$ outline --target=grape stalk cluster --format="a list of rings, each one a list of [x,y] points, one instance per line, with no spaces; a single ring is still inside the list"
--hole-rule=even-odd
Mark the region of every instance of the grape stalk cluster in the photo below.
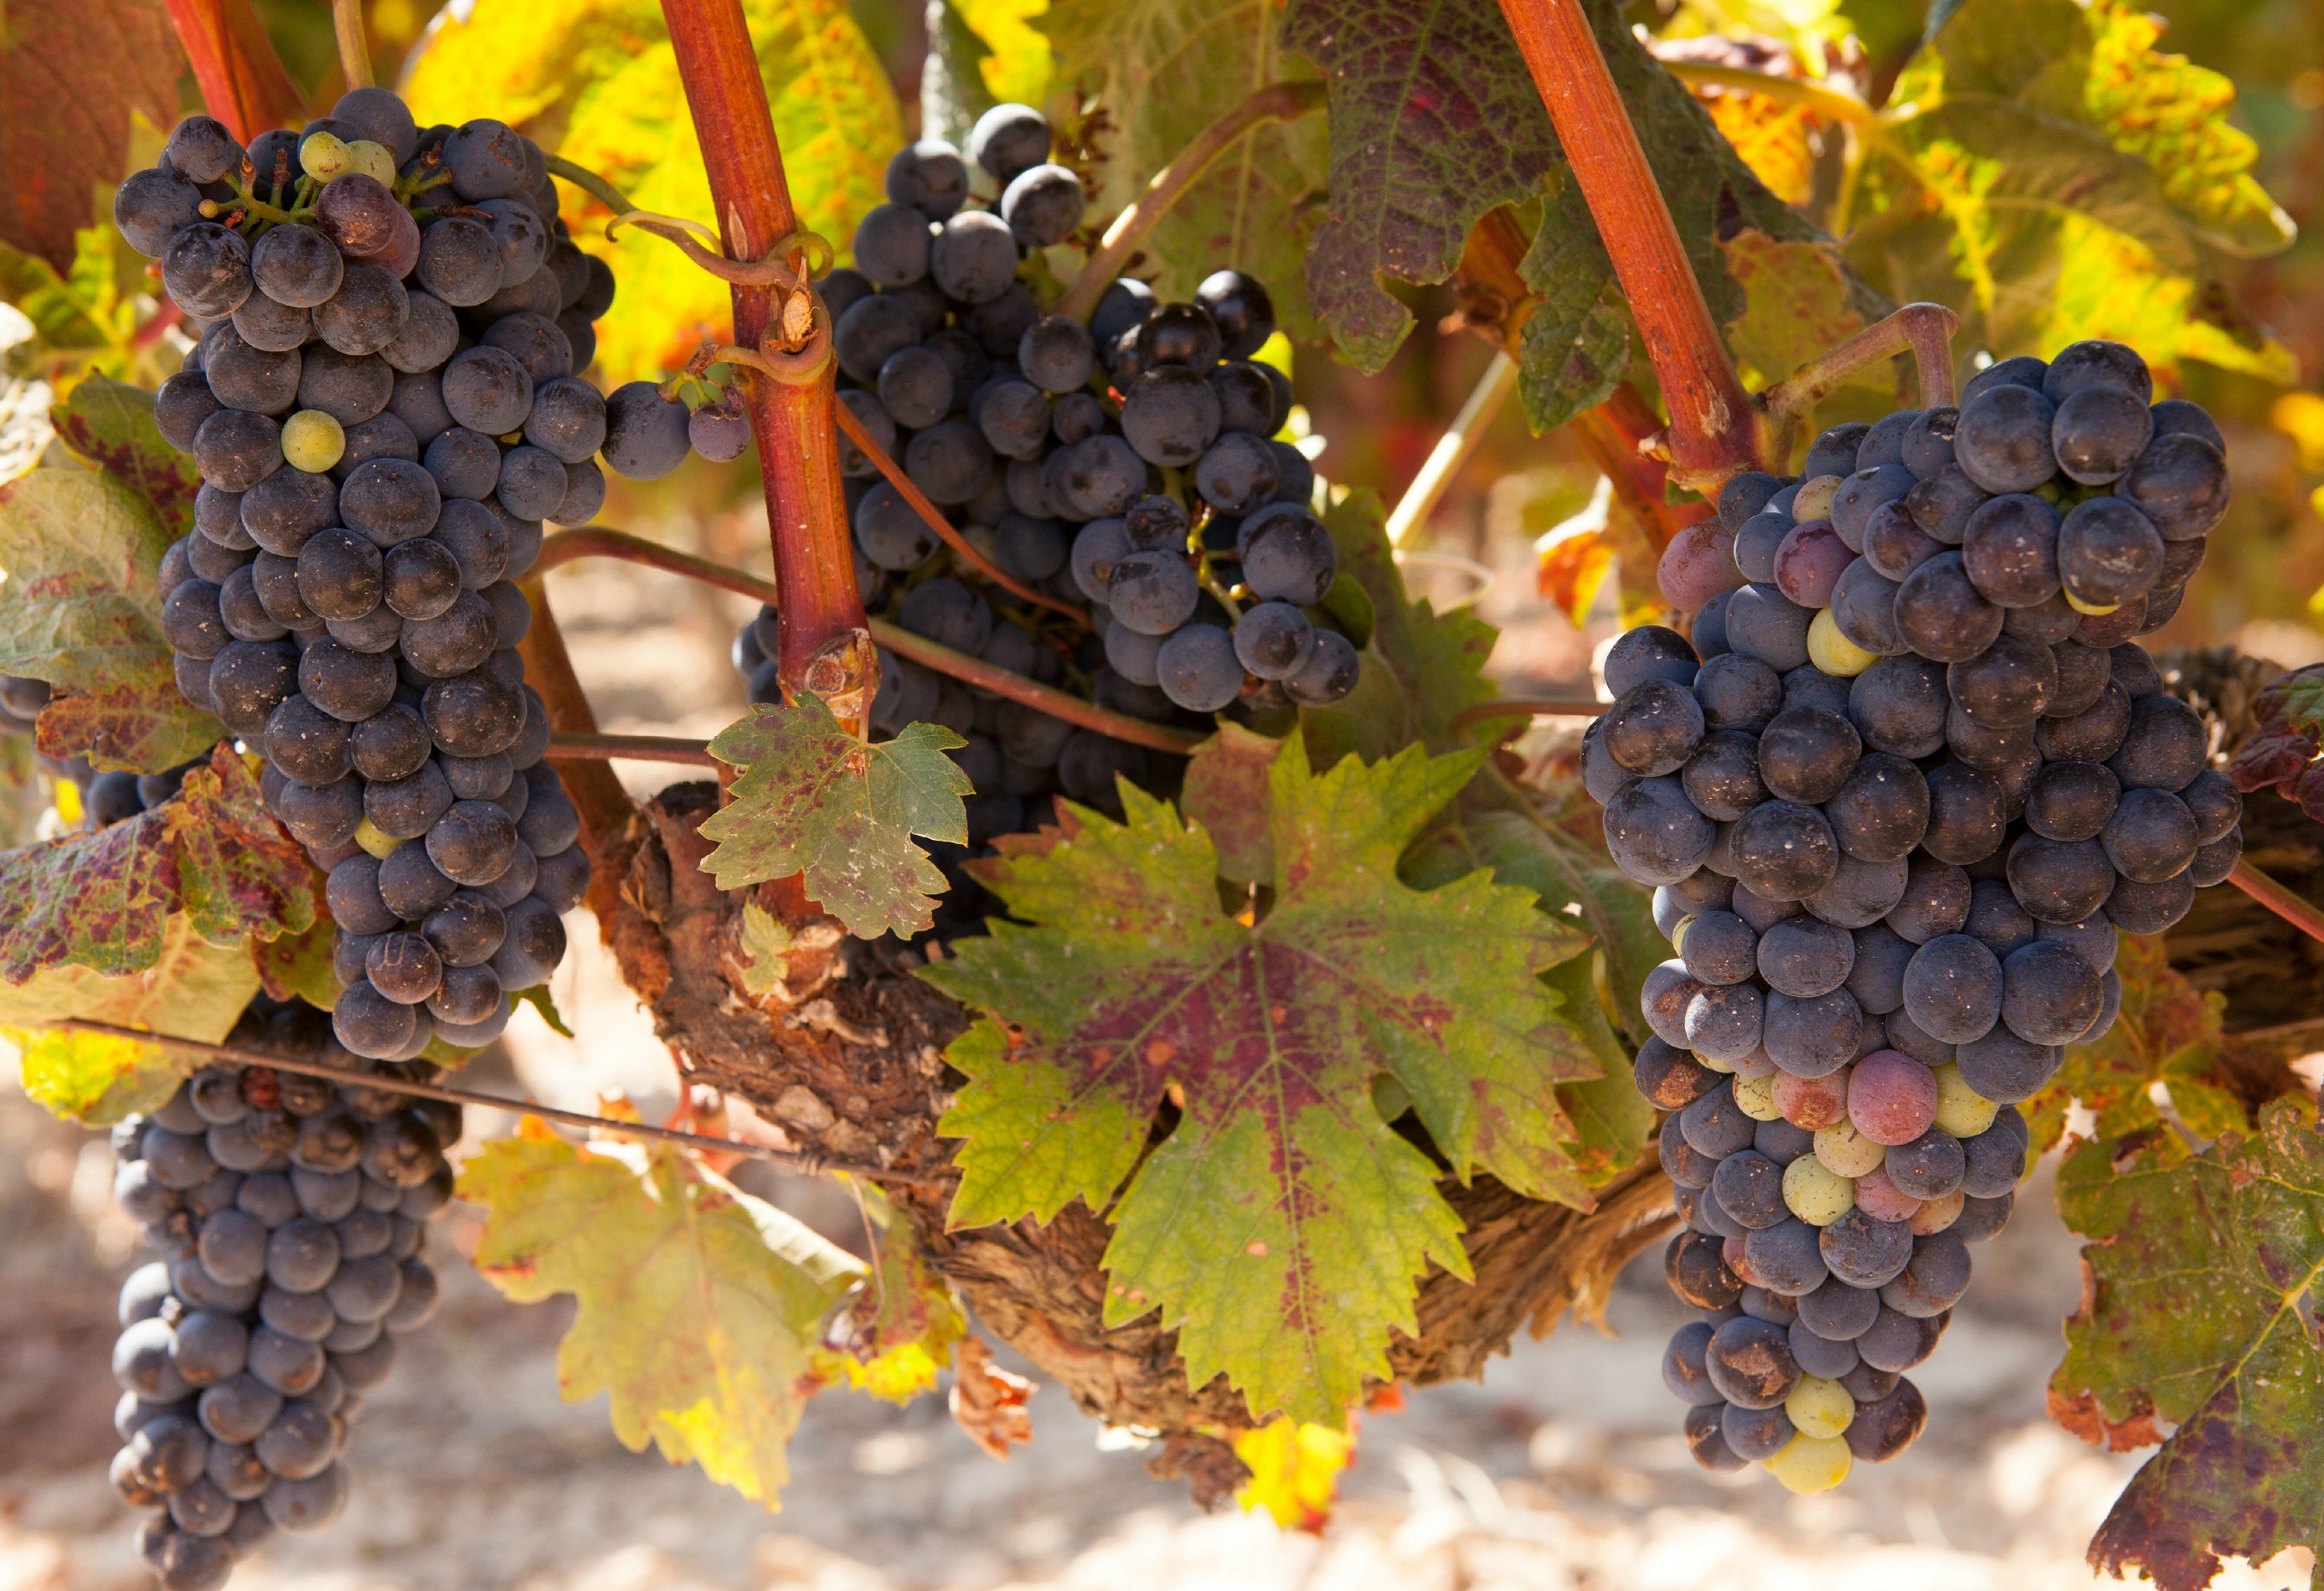
[[[1855,1459],[1886,1460],[1918,1437],[1927,1406],[1904,1372],[1931,1354],[1971,1278],[1970,1247],[2002,1228],[2027,1161],[2023,1104],[2050,1082],[2068,1045],[2104,1035],[2118,1015],[2117,933],[2160,933],[2239,859],[2241,796],[2211,764],[2208,731],[2134,641],[2174,612],[2229,495],[2221,436],[2200,407],[2153,396],[2144,362],[2121,345],[2093,342],[1992,365],[1950,406],[1831,428],[1813,442],[1802,477],[1741,474],[1719,497],[1718,569],[1683,559],[1666,572],[1665,595],[1694,612],[1692,642],[1660,626],[1623,634],[1605,662],[1613,706],[1585,735],[1582,768],[1616,864],[1655,893],[1654,918],[1677,953],[1646,978],[1636,1084],[1664,1112],[1659,1150],[1684,1227],[1665,1253],[1671,1289],[1705,1316],[1677,1332],[1663,1362],[1694,1457],[1716,1471],[1759,1461],[1794,1491],[1836,1485]]]
[[[459,1107],[408,1098],[364,1080],[384,1072],[425,1081],[433,1066],[366,1062],[332,1041],[325,1014],[301,1003],[261,999],[247,1009],[228,1042],[290,1058],[327,1061],[348,1073],[343,1081],[260,1066],[201,1070],[151,1116],[129,1117],[115,1129],[116,1200],[162,1256],[134,1272],[123,1287],[112,1366],[121,1391],[114,1422],[123,1444],[109,1471],[116,1493],[131,1506],[156,1511],[135,1531],[136,1550],[166,1591],[213,1591],[227,1583],[233,1566],[277,1531],[320,1531],[338,1517],[348,1490],[341,1457],[364,1399],[392,1370],[400,1337],[427,1322],[438,1307],[438,1278],[422,1255],[426,1226],[448,1206],[454,1181],[440,1148],[460,1136]]]
[[[173,130],[160,162],[123,183],[115,216],[132,245],[160,261],[163,286],[199,337],[185,365],[156,394],[156,423],[200,473],[195,529],[162,559],[163,624],[181,693],[266,759],[266,804],[327,872],[342,992],[332,1016],[338,1042],[370,1061],[410,1061],[435,1039],[473,1049],[502,1031],[515,992],[543,982],[566,951],[560,918],[586,886],[576,812],[545,755],[549,724],[516,651],[532,616],[516,581],[537,558],[545,522],[584,523],[604,501],[604,466],[642,479],[675,469],[697,432],[723,457],[742,446],[715,403],[696,413],[645,381],[602,395],[584,376],[614,288],[609,269],[570,242],[541,151],[497,120],[421,128],[392,92],[360,87],[300,132],[267,131],[244,150],[214,118],[190,116]]]

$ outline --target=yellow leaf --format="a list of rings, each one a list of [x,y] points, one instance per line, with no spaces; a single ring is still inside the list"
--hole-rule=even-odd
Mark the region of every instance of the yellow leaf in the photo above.
[[[743,904],[741,934],[742,959],[742,980],[747,992],[762,996],[780,987],[788,973],[788,954],[794,947],[794,938],[788,926],[751,901]]]
[[[105,1035],[0,1027],[0,1035],[18,1049],[19,1081],[27,1097],[59,1117],[94,1126],[108,1126],[131,1114],[157,1107],[173,1094],[183,1073],[159,1045]]]
[[[489,1210],[475,1258],[480,1272],[514,1301],[536,1301],[562,1292],[576,1295],[577,1311],[558,1353],[560,1389],[568,1402],[609,1393],[614,1434],[634,1452],[653,1441],[672,1463],[697,1462],[711,1478],[773,1510],[788,1471],[784,1448],[816,1380],[815,1350],[822,1320],[863,1267],[785,1214],[738,1190],[680,1151],[662,1145],[572,1145],[542,1130],[490,1144],[465,1166],[458,1193]]]
[[[605,177],[637,207],[715,224],[708,182],[659,6],[651,0],[477,0],[463,22],[447,14],[410,71],[406,92],[421,124],[493,115],[514,124],[550,150]],[[804,226],[831,240],[844,260],[856,219],[881,199],[885,162],[902,139],[900,115],[885,72],[843,0],[748,0],[743,7],[769,96],[788,186]],[[597,325],[597,372],[607,385],[678,369],[704,337],[731,338],[730,291],[668,244],[632,229],[609,244],[602,234],[608,209],[560,180],[560,209],[577,243],[612,265],[621,288],[613,309]]]
[[[1047,37],[1031,23],[1049,11],[1049,0],[954,0],[954,10],[990,52],[977,64],[984,87],[996,102],[1040,105],[1047,92],[1055,63]]]
[[[1329,1520],[1334,1504],[1338,1480],[1355,1453],[1355,1418],[1351,1412],[1347,1431],[1336,1430],[1324,1425],[1279,1419],[1259,1430],[1241,1433],[1233,1439],[1234,1452],[1252,1472],[1252,1479],[1236,1493],[1236,1501],[1245,1512],[1265,1509],[1281,1527],[1319,1533]]]
[[[857,1185],[867,1215],[879,1230],[872,1270],[833,1325],[833,1335],[842,1339],[834,1366],[852,1387],[900,1405],[934,1387],[938,1372],[950,1361],[953,1345],[964,1336],[967,1325],[945,1279],[926,1263],[908,1222],[899,1219],[886,1198],[874,1187]]]

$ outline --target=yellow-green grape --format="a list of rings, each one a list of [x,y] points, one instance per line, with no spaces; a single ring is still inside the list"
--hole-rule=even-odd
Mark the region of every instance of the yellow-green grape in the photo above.
[[[392,152],[383,145],[370,140],[355,140],[346,144],[350,162],[346,174],[357,173],[370,176],[386,186],[392,187],[397,176]]]
[[[1961,1076],[1958,1064],[1950,1062],[1934,1070],[1939,1097],[1933,1125],[1953,1136],[1964,1139],[1980,1135],[1989,1127],[1997,1115],[1998,1105],[1977,1094]]]
[[[360,848],[376,859],[384,860],[402,842],[380,832],[367,815],[359,822],[354,838]]]
[[[281,425],[280,445],[285,460],[295,469],[312,474],[323,474],[337,464],[345,453],[346,438],[343,424],[330,413],[316,409],[302,409],[290,416]]]
[[[1732,1086],[1732,1096],[1738,1108],[1748,1117],[1756,1121],[1767,1121],[1779,1118],[1781,1112],[1775,1100],[1773,1090],[1773,1074],[1767,1076],[1738,1080]]]
[[[1843,1120],[1815,1133],[1814,1158],[1829,1171],[1845,1178],[1861,1177],[1884,1163],[1886,1147],[1859,1134],[1850,1121]]]
[[[2117,611],[2120,604],[2107,604],[2103,605],[2088,603],[2075,596],[2070,589],[2062,593],[2070,608],[2077,612],[2089,616],[2104,616]]]
[[[1693,1056],[1699,1064],[1716,1072],[1731,1074],[1734,1071],[1733,1063],[1716,1059],[1710,1054],[1698,1053]]]
[[[1842,481],[1839,475],[1824,475],[1812,478],[1803,483],[1794,500],[1792,516],[1795,523],[1803,524],[1829,520],[1832,503]]]
[[[1859,647],[1841,632],[1830,607],[1817,612],[1808,630],[1807,643],[1812,660],[1821,672],[1831,676],[1851,678],[1867,671],[1879,658]]]
[[[1806,1375],[1787,1397],[1784,1408],[1798,1432],[1814,1439],[1840,1437],[1852,1421],[1855,1404],[1851,1394],[1838,1381]]]
[[[352,161],[346,143],[329,132],[322,131],[309,136],[300,144],[300,154],[301,167],[305,173],[319,181],[327,182],[352,169]]]
[[[1850,1178],[1834,1172],[1812,1154],[1798,1157],[1784,1169],[1783,1190],[1786,1205],[1796,1217],[1812,1226],[1825,1227],[1840,1219],[1855,1207],[1854,1184]]]
[[[1688,930],[1697,919],[1693,915],[1683,917],[1675,924],[1669,937],[1674,953],[1683,957],[1684,938]]]
[[[1765,1468],[1792,1493],[1805,1495],[1830,1490],[1846,1478],[1852,1463],[1852,1455],[1845,1439],[1839,1437],[1813,1437],[1802,1431],[1772,1458],[1765,1460]]]

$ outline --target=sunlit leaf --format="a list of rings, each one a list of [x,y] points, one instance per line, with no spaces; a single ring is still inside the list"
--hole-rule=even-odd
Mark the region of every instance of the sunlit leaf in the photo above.
[[[1282,1418],[1259,1429],[1236,1434],[1232,1443],[1235,1453],[1251,1471],[1251,1479],[1234,1494],[1238,1504],[1246,1512],[1264,1509],[1279,1527],[1320,1533],[1331,1518],[1340,1476],[1354,1457],[1356,1444],[1351,1421],[1348,1429]]]
[[[76,232],[111,216],[95,209],[97,189],[123,177],[134,115],[164,128],[175,122],[179,106],[179,78],[186,65],[163,0],[11,0],[0,41],[0,145],[13,177],[0,200],[0,244],[45,261],[60,273],[72,266]]]
[[[845,1307],[834,1317],[830,1335],[839,1346],[829,1356],[850,1387],[901,1405],[932,1388],[968,1326],[945,1280],[931,1266],[917,1243],[910,1222],[899,1217],[878,1189],[858,1184],[855,1188],[877,1236],[870,1270]]]
[[[1314,775],[1297,742],[1287,742],[1270,768],[1271,906],[1254,923],[1222,906],[1213,843],[1167,806],[1126,786],[1124,824],[1074,809],[1076,832],[978,865],[977,875],[1026,926],[1003,919],[923,976],[988,1015],[947,1053],[969,1080],[941,1129],[964,1140],[952,1220],[964,1226],[1054,1214],[1073,1200],[1113,1214],[1105,1319],[1120,1325],[1160,1308],[1195,1385],[1223,1372],[1258,1413],[1335,1421],[1369,1376],[1385,1376],[1388,1332],[1414,1330],[1415,1283],[1427,1262],[1467,1275],[1458,1219],[1435,1189],[1433,1164],[1380,1117],[1372,1086],[1381,1073],[1395,1079],[1458,1176],[1483,1171],[1533,1196],[1589,1202],[1564,1147],[1574,1136],[1554,1102],[1555,1084],[1594,1075],[1600,1062],[1562,1021],[1558,1000],[1533,975],[1571,951],[1573,937],[1535,911],[1530,896],[1473,873],[1430,892],[1407,887],[1394,871],[1404,846],[1475,768],[1477,752],[1430,759],[1416,747],[1369,768],[1353,759]],[[1180,1111],[1163,1143],[1148,1151],[1148,1133],[1167,1100]]]
[[[576,1148],[529,1117],[515,1136],[490,1142],[464,1165],[457,1192],[487,1211],[474,1258],[479,1273],[516,1302],[573,1293],[576,1312],[558,1351],[559,1390],[569,1402],[609,1393],[613,1432],[633,1452],[652,1441],[671,1463],[698,1462],[708,1477],[773,1509],[788,1474],[785,1449],[810,1383],[819,1321],[862,1266],[788,1215],[737,1189],[670,1146],[595,1144]]]
[[[978,115],[997,102],[1040,105],[1049,90],[1055,65],[1051,43],[1043,30],[1048,23],[1049,0],[939,0],[929,10],[927,25],[929,53],[922,68],[920,96],[923,136],[941,137],[961,146]]]
[[[819,697],[802,692],[795,704],[763,704],[710,741],[711,754],[742,769],[731,786],[729,804],[703,823],[699,832],[715,846],[701,865],[724,890],[801,873],[807,894],[858,936],[873,937],[890,930],[905,938],[927,927],[944,878],[910,838],[915,835],[964,844],[968,777],[945,752],[966,742],[937,724],[914,723],[887,743],[867,744],[840,724]]]
[[[493,115],[521,128],[550,150],[607,178],[637,207],[715,224],[717,218],[661,10],[652,0],[479,0],[461,17],[447,12],[414,60],[406,89],[421,124]],[[844,0],[748,0],[743,8],[770,98],[788,187],[803,225],[824,235],[845,256],[857,218],[883,198],[883,168],[902,137],[893,88]],[[597,372],[607,385],[678,368],[706,336],[732,340],[729,290],[669,244],[632,230],[609,244],[603,235],[609,211],[572,186],[560,182],[561,209],[576,242],[612,263],[621,288],[613,308],[598,325]]]
[[[11,1027],[0,1031],[18,1053],[18,1077],[26,1096],[58,1117],[104,1127],[166,1101],[186,1072],[161,1045],[105,1034]]]

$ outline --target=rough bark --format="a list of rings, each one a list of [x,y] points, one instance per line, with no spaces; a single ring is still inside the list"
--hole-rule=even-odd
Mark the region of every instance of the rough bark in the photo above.
[[[724,895],[698,868],[709,849],[695,830],[717,805],[715,785],[677,785],[646,805],[622,841],[605,845],[592,898],[607,943],[690,1077],[748,1101],[802,1148],[916,1173],[944,1173],[951,1152],[935,1129],[958,1077],[943,1063],[942,1050],[970,1021],[965,1010],[912,974],[920,955],[891,941],[851,941],[783,884]],[[1163,1438],[1157,1472],[1185,1477],[1204,1502],[1231,1494],[1243,1469],[1222,1439],[1253,1423],[1241,1398],[1222,1378],[1193,1389],[1159,1314],[1112,1329],[1102,1324],[1104,1221],[1077,1204],[1052,1221],[948,1231],[949,1183],[943,1180],[891,1188],[936,1265],[954,1282],[983,1326],[1068,1389],[1084,1410],[1109,1424]],[[1432,1269],[1419,1290],[1419,1336],[1391,1344],[1396,1377],[1419,1384],[1478,1375],[1522,1326],[1542,1335],[1565,1312],[1594,1319],[1620,1265],[1672,1226],[1668,1184],[1651,1163],[1607,1187],[1592,1214],[1523,1198],[1489,1178],[1443,1190],[1466,1223],[1474,1284]],[[746,898],[785,923],[796,943],[779,984],[761,995],[746,989],[738,945]]]

